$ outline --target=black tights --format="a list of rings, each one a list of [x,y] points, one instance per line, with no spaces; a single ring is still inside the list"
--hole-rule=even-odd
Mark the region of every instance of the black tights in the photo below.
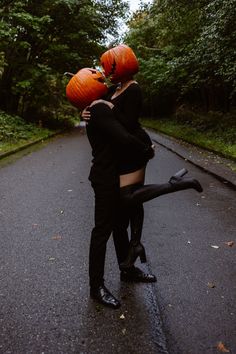
[[[151,185],[136,184],[130,185],[123,187],[120,188],[120,197],[123,204],[124,205],[131,208],[138,205],[151,200],[159,196],[166,194],[172,193],[180,190],[189,189],[189,187],[186,183],[186,185],[182,184],[182,185],[168,183],[165,183],[161,184],[149,184]]]
[[[123,263],[126,259],[128,255],[129,245],[128,227],[130,224],[131,233],[131,237],[132,243],[140,242],[142,233],[142,229],[144,216],[144,211],[143,204],[140,203],[135,206],[131,207],[125,207],[120,201],[120,205],[117,211],[116,216],[116,220],[115,225],[113,229],[113,238],[117,256],[118,262],[119,264]]]
[[[197,189],[200,193],[201,187],[196,180],[186,178],[182,178],[177,181],[160,184],[156,184],[144,185],[140,183],[126,186],[120,188],[120,197],[121,203],[126,211],[130,218],[131,234],[131,239],[132,243],[136,243],[140,242],[142,231],[143,222],[144,214],[143,207],[143,203],[165,194],[173,193],[174,192],[191,188]]]

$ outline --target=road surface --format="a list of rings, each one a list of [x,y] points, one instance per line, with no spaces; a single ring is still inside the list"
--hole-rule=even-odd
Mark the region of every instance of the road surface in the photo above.
[[[122,302],[122,307],[116,311],[102,307],[89,299],[88,280],[88,256],[90,233],[93,226],[93,194],[87,178],[90,166],[91,152],[86,136],[78,130],[70,134],[54,139],[44,146],[0,168],[0,282],[0,353],[28,354],[113,353],[201,354],[217,353],[217,343],[222,342],[231,353],[236,353],[236,311],[235,307],[236,283],[236,245],[230,247],[226,242],[235,241],[235,192],[214,178],[159,145],[155,157],[148,165],[146,183],[163,183],[178,169],[186,167],[191,175],[199,179],[205,191],[200,194],[191,190],[164,196],[145,204],[145,220],[143,238],[148,257],[148,263],[139,267],[155,274],[158,280],[156,284],[128,284],[120,282],[112,239],[108,242],[106,265],[106,285]]]

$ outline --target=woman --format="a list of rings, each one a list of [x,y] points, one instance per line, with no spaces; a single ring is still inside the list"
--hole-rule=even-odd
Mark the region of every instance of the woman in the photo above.
[[[143,203],[164,194],[172,193],[176,191],[192,188],[201,193],[202,188],[199,182],[193,179],[182,177],[188,172],[184,169],[180,171],[165,184],[144,185],[145,171],[148,160],[142,159],[138,155],[128,151],[118,152],[117,156],[119,168],[120,182],[120,192],[121,206],[124,210],[114,230],[114,234],[118,236],[114,238],[116,248],[119,247],[119,234],[123,232],[127,227],[127,217],[125,223],[122,216],[125,214],[129,216],[131,231],[131,237],[128,254],[125,260],[121,260],[120,269],[125,270],[131,268],[134,264],[137,258],[140,257],[141,262],[146,262],[146,256],[144,246],[140,243],[141,238],[144,214],[143,207]],[[125,127],[128,132],[147,144],[152,144],[151,140],[148,135],[141,127],[139,121],[139,115],[141,111],[142,101],[141,89],[136,81],[134,81],[133,76],[138,70],[138,62],[131,48],[124,45],[120,45],[109,50],[102,55],[101,62],[107,77],[110,77],[112,82],[118,85],[112,87],[109,93],[106,97],[114,106],[113,111],[119,122]],[[82,117],[87,120],[88,116],[84,111]],[[101,103],[106,101],[99,100]]]

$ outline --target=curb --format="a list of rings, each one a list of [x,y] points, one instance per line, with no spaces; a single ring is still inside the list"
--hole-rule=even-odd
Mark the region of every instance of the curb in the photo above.
[[[178,140],[170,136],[155,131],[150,129],[147,129],[153,141],[168,150],[199,168],[205,172],[213,176],[220,181],[232,189],[236,191],[236,173],[231,170],[227,165],[235,164],[235,162],[222,157],[216,154],[211,151],[205,150],[196,146],[190,144],[181,140]]]
[[[150,129],[144,128],[149,131],[149,133],[153,141],[163,147],[199,168],[205,172],[213,176],[220,181],[232,189],[236,191],[236,175],[227,165],[234,162],[221,157],[217,155],[210,151],[207,151],[180,140],[178,140],[170,136],[155,131]],[[4,153],[0,154],[0,160],[39,143],[49,139],[55,136],[65,132],[65,130],[53,133],[44,138],[40,138],[36,140]],[[207,154],[207,159],[203,156]]]

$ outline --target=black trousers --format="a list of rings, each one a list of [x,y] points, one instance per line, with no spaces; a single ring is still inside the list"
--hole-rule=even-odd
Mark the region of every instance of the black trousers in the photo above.
[[[128,231],[129,221],[130,223],[129,215],[126,208],[121,204],[120,199],[118,205],[118,206],[115,218],[115,221],[113,229],[113,239],[115,247],[118,264],[124,262],[128,255],[129,243]]]
[[[104,283],[104,272],[105,262],[106,248],[107,242],[114,228],[119,207],[119,188],[118,184],[109,186],[110,185],[103,185],[91,184],[94,190],[95,198],[95,225],[93,229],[91,234],[91,238],[89,256],[89,273],[90,285],[92,288],[96,288]],[[118,246],[119,250],[123,248],[123,246]]]

